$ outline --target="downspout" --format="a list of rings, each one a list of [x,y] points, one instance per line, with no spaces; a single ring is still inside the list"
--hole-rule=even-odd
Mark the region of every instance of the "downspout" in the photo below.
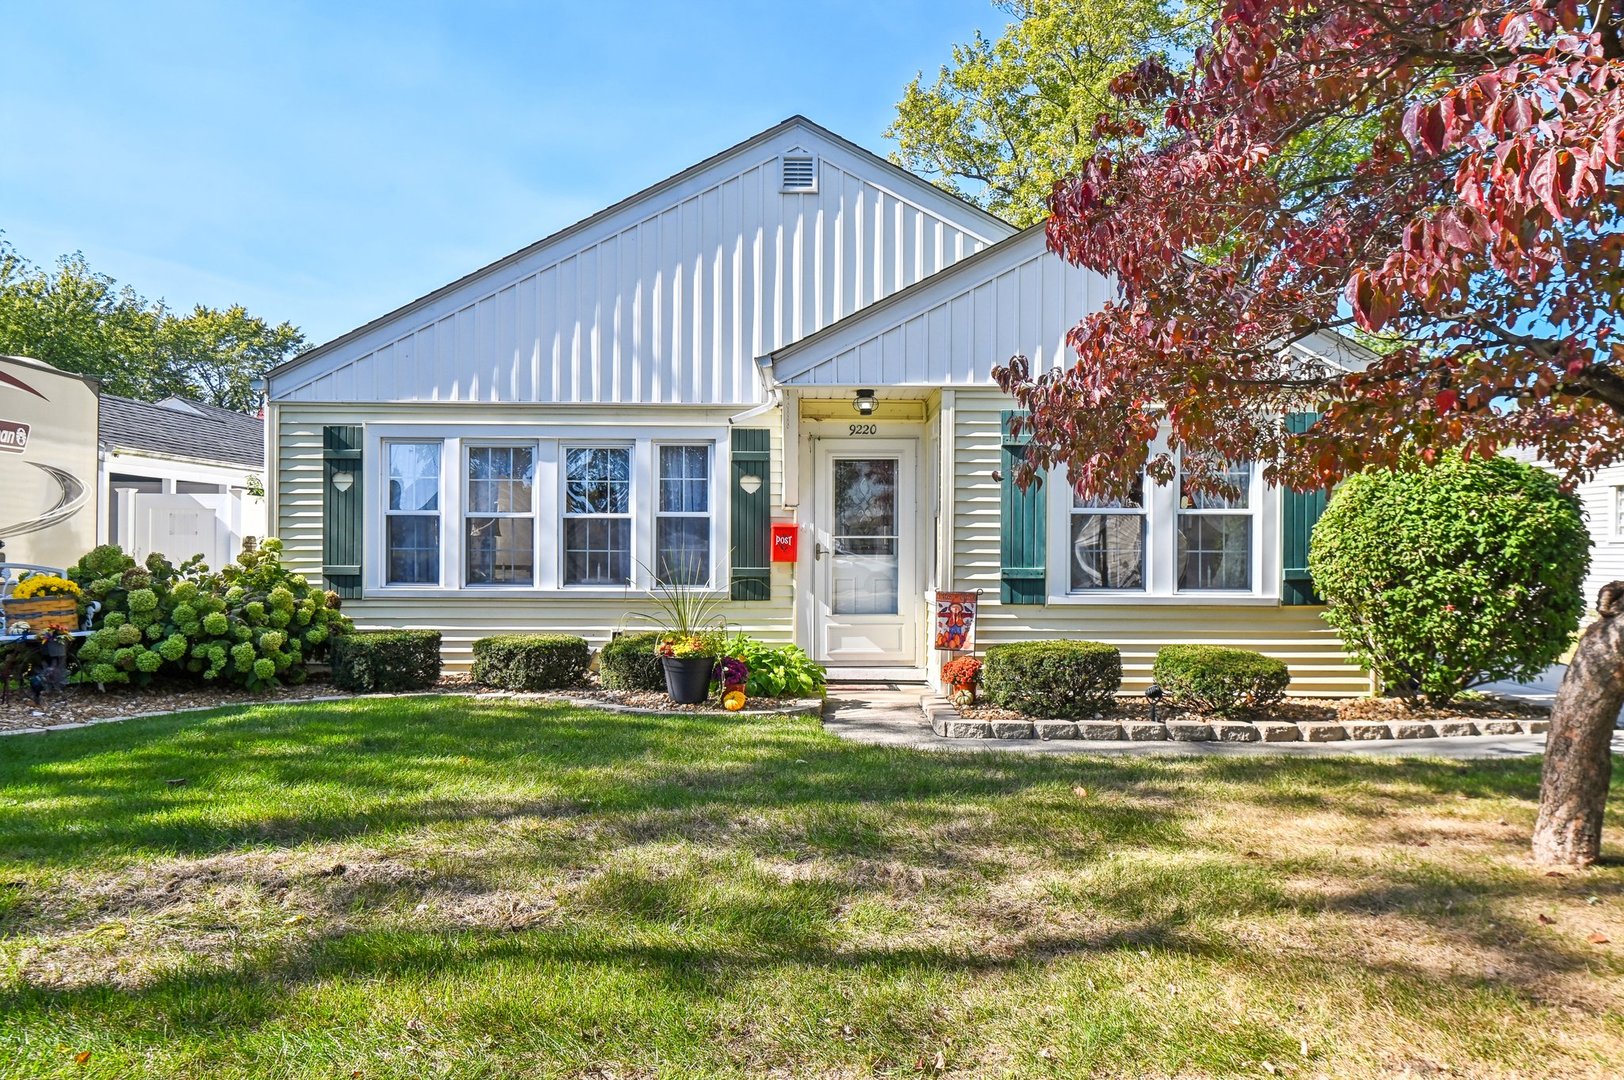
[[[766,401],[729,418],[730,426],[749,420],[776,409],[782,403],[782,392],[773,377],[771,355],[756,358],[757,368],[767,394]]]

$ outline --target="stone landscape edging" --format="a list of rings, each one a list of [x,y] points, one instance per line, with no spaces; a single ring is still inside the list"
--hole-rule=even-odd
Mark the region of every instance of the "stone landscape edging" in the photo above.
[[[446,696],[480,699],[512,699],[552,703],[619,714],[653,716],[718,716],[746,718],[776,716],[821,716],[824,704],[821,699],[798,699],[794,705],[778,709],[765,709],[728,711],[661,710],[648,707],[627,706],[545,692],[533,693],[498,691],[425,690],[354,694],[338,694],[277,700],[226,701],[215,704],[103,717],[43,726],[0,729],[0,737],[65,731],[132,720],[269,705],[293,706],[297,705],[386,698]]]
[[[955,706],[940,696],[927,696],[920,701],[927,722],[936,736],[949,739],[1050,740],[1153,742],[1312,743],[1418,739],[1446,737],[1545,734],[1549,728],[1548,719],[1473,719],[1462,717],[1428,721],[1366,721],[1340,722],[1228,721],[1212,719],[1159,721],[1098,719],[1081,721],[1030,719],[979,720],[963,717]]]

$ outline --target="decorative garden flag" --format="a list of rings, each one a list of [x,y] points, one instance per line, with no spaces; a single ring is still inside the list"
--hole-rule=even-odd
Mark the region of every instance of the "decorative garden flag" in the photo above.
[[[972,640],[979,592],[937,592],[936,597],[936,622],[935,647],[940,650],[959,651],[968,649]]]

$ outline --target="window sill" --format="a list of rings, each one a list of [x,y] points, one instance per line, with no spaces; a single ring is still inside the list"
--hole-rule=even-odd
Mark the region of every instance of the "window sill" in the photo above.
[[[1222,592],[1184,593],[1169,595],[1154,595],[1137,591],[1123,590],[1119,592],[1068,593],[1048,596],[1047,604],[1055,606],[1111,606],[1132,605],[1155,606],[1229,606],[1272,607],[1280,605],[1279,597],[1247,593]]]
[[[648,599],[649,591],[637,586],[614,588],[582,586],[541,587],[529,586],[498,586],[482,585],[465,587],[371,586],[365,589],[362,599],[435,599],[472,598],[498,600],[574,599],[595,600],[615,600],[640,602]],[[700,589],[683,591],[724,601],[729,598],[729,590]]]

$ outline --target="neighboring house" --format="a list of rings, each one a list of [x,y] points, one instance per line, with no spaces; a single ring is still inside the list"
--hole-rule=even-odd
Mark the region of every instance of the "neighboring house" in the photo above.
[[[156,550],[177,563],[198,553],[215,570],[241,552],[244,538],[265,536],[266,508],[263,493],[264,423],[260,418],[177,396],[151,403],[103,394],[97,431],[101,454],[98,535],[141,558]]]
[[[1591,563],[1584,587],[1586,605],[1593,611],[1600,588],[1613,581],[1624,580],[1624,465],[1615,465],[1601,470],[1589,481],[1578,486],[1577,491],[1582,503],[1587,524],[1592,538]]]
[[[1181,499],[1176,488],[1151,486],[1132,505],[1074,505],[1063,476],[1023,495],[1010,481],[1023,447],[1008,437],[1009,400],[991,383],[991,367],[1023,352],[1040,368],[1067,362],[1066,330],[1112,295],[1109,282],[1047,253],[1041,228],[1020,231],[798,116],[281,366],[269,375],[271,529],[296,567],[339,591],[360,625],[438,628],[449,665],[466,666],[473,640],[494,633],[557,630],[606,641],[656,578],[722,591],[732,626],[769,639],[793,640],[830,665],[936,679],[930,600],[936,591],[981,591],[975,645],[1044,637],[1096,638],[1122,648],[1128,687],[1145,686],[1156,648],[1175,641],[1249,646],[1288,661],[1297,693],[1354,694],[1370,689],[1312,603],[1305,544],[1323,499],[1282,495],[1243,467],[1240,500]],[[772,562],[771,526],[788,526],[798,545],[794,562]],[[1331,362],[1354,366],[1364,359],[1338,338],[1316,347]]]

